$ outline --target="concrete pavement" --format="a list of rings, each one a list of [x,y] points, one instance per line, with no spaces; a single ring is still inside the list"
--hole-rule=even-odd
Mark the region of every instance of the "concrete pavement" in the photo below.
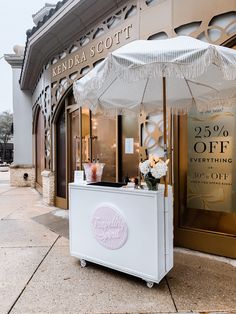
[[[69,242],[65,231],[68,221],[66,221],[67,212],[59,211],[55,208],[44,206],[40,195],[32,188],[14,188],[9,186],[8,179],[9,174],[0,172],[0,314],[11,313],[17,314],[40,313],[54,313],[58,314],[79,313],[191,313],[207,312],[220,313],[236,313],[236,261],[211,256],[181,249],[175,249],[175,267],[160,284],[148,289],[142,280],[92,264],[85,268],[80,268],[78,261],[69,255]]]

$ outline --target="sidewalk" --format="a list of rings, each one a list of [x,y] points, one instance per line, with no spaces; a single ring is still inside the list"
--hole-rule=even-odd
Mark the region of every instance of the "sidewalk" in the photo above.
[[[218,258],[181,249],[175,249],[175,267],[160,284],[148,289],[142,280],[92,264],[85,268],[81,268],[78,261],[69,255],[69,243],[65,230],[67,212],[63,212],[51,207],[44,206],[37,191],[30,188],[14,188],[9,186],[7,173],[0,172],[0,314],[13,313],[11,314],[46,313],[64,314],[75,313],[195,313],[201,312],[228,313],[236,312],[236,261],[222,258]],[[47,217],[51,217],[47,227],[45,222]]]

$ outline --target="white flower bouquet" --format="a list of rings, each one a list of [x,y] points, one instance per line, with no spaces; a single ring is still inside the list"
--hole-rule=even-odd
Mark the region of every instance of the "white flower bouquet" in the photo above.
[[[140,172],[144,175],[144,179],[147,185],[149,190],[157,190],[158,188],[158,183],[160,183],[160,178],[166,175],[168,170],[168,166],[169,160],[164,161],[157,156],[151,155],[150,155],[149,159],[144,161],[145,162],[140,162],[139,166]]]

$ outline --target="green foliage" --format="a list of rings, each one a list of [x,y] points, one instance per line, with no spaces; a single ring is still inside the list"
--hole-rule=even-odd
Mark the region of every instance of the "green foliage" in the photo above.
[[[4,143],[4,144],[8,142],[10,139],[12,135],[12,131],[13,115],[10,113],[6,111],[0,114],[0,142]]]
[[[0,158],[4,163],[5,159],[6,145],[7,143],[10,139],[12,135],[12,131],[13,115],[10,113],[6,111],[0,114],[0,145],[2,148],[2,158]]]

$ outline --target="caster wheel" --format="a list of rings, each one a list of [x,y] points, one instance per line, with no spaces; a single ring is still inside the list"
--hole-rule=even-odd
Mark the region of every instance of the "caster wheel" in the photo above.
[[[80,262],[80,264],[82,268],[86,267],[87,263],[85,260],[81,259]]]
[[[151,289],[154,285],[154,283],[149,281],[146,282],[147,287]]]

